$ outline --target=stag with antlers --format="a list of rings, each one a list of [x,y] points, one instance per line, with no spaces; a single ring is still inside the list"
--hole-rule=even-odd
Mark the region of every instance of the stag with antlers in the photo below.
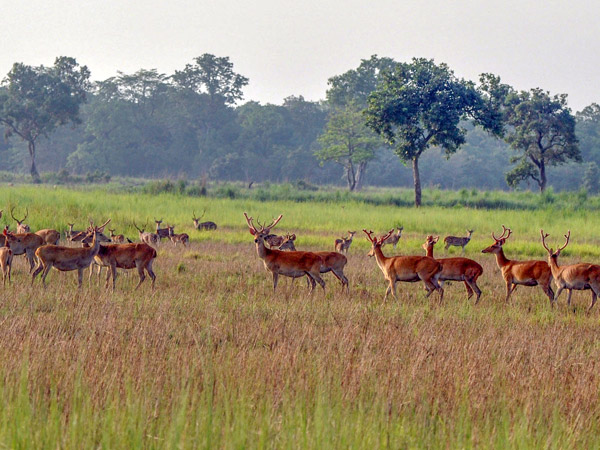
[[[195,212],[195,210],[193,214],[193,222],[195,229],[199,230],[216,230],[217,228],[217,224],[211,221],[201,222],[199,221],[204,217],[205,213],[205,209],[200,217],[196,217]]]
[[[149,245],[157,245],[159,241],[159,237],[156,233],[145,232],[145,228],[147,227],[147,222],[144,227],[140,228],[137,226],[135,222],[133,222],[134,227],[138,230],[140,241]]]
[[[439,292],[440,296],[440,302],[442,302],[444,292],[443,288],[439,285],[438,280],[441,274],[442,266],[438,261],[426,256],[404,256],[386,257],[382,252],[381,247],[384,241],[393,234],[393,229],[381,238],[373,237],[373,231],[369,231],[362,229],[373,246],[367,256],[373,257],[374,255],[377,263],[383,273],[386,280],[389,284],[384,297],[384,302],[391,291],[391,293],[396,300],[396,282],[415,282],[422,281],[427,289],[427,298],[435,290]]]
[[[279,275],[295,278],[301,277],[305,275],[308,276],[311,284],[310,292],[312,293],[317,282],[325,291],[325,283],[320,275],[320,271],[322,260],[319,256],[311,252],[295,251],[297,252],[288,252],[266,248],[265,238],[281,219],[282,215],[272,221],[271,225],[265,226],[257,222],[261,229],[258,229],[253,223],[253,218],[244,213],[249,228],[249,232],[255,237],[254,241],[256,245],[257,255],[262,259],[266,269],[272,273],[273,277],[273,289],[276,290]]]
[[[570,237],[570,229],[565,236],[565,244],[555,251],[546,245],[545,240],[549,235],[540,230],[543,247],[548,251],[548,260],[553,277],[558,289],[554,297],[554,303],[565,288],[568,292],[567,301],[569,307],[571,303],[572,290],[585,290],[590,289],[592,292],[592,299],[589,307],[588,312],[592,309],[600,293],[600,265],[584,263],[580,263],[562,266],[558,266],[558,258],[562,250],[566,248],[569,243]]]
[[[503,232],[498,239],[492,231],[491,235],[495,242],[488,247],[482,250],[482,253],[495,253],[497,264],[500,269],[506,284],[506,295],[505,302],[508,302],[511,295],[518,285],[529,286],[540,286],[549,299],[552,306],[554,299],[554,293],[551,287],[552,277],[552,273],[548,264],[544,261],[533,260],[527,261],[519,261],[509,260],[505,255],[503,251],[503,245],[513,232],[502,224]]]
[[[10,209],[10,214],[13,220],[15,220],[17,223],[16,233],[19,234],[29,233],[30,229],[29,225],[22,223],[27,219],[28,215],[28,208],[26,208],[26,213],[23,219],[19,220],[14,215],[14,207]]]

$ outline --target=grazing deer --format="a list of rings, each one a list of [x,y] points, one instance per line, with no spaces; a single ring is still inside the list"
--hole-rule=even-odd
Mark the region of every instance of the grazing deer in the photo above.
[[[29,273],[34,269],[35,265],[34,257],[37,249],[41,246],[45,245],[43,238],[33,233],[15,233],[7,232],[4,236],[7,244],[11,249],[14,256],[25,254],[30,266]]]
[[[53,229],[41,229],[43,230],[36,231],[35,234],[36,234],[44,239],[45,244],[58,245],[60,238],[60,233],[57,231]]]
[[[140,241],[149,245],[157,245],[159,241],[159,237],[156,233],[145,232],[145,228],[147,224],[143,227],[141,229],[133,222],[134,227],[138,230],[139,234]]]
[[[508,302],[511,295],[518,285],[531,286],[540,286],[549,299],[552,307],[554,299],[554,293],[551,287],[552,277],[552,273],[549,265],[544,261],[533,260],[527,261],[517,261],[509,260],[505,255],[503,251],[503,246],[512,233],[512,231],[502,225],[503,231],[502,235],[497,239],[492,231],[491,235],[495,242],[488,247],[482,250],[482,253],[495,253],[497,264],[500,269],[506,284],[506,295],[505,302]]]
[[[540,230],[542,239],[542,243],[548,254],[548,260],[553,277],[558,289],[554,297],[554,303],[565,288],[568,292],[567,301],[569,307],[571,303],[572,290],[592,290],[592,299],[589,307],[588,312],[592,309],[600,292],[600,265],[584,263],[573,264],[562,266],[558,266],[558,257],[563,249],[569,244],[570,235],[570,231],[564,236],[566,240],[564,245],[554,252],[552,248],[547,247],[545,240],[549,235]]]
[[[356,231],[348,231],[349,234],[347,239],[343,237],[340,239],[336,239],[335,244],[335,251],[339,253],[345,253],[347,254],[352,242],[353,238],[353,237],[356,233]]]
[[[200,230],[217,230],[217,224],[211,221],[204,222],[200,222],[200,221],[205,214],[205,209],[202,214],[199,218],[197,218],[194,210],[193,218],[193,222],[195,229]]]
[[[253,219],[244,213],[249,228],[249,232],[255,237],[255,241],[257,253],[260,259],[262,259],[266,269],[273,274],[273,289],[276,290],[279,275],[296,278],[308,275],[311,285],[310,292],[312,293],[317,282],[325,291],[325,283],[320,275],[320,271],[322,260],[319,256],[311,252],[286,252],[278,250],[267,249],[265,245],[265,238],[281,219],[282,215],[272,221],[269,226],[264,226],[259,223],[260,229],[256,228],[253,223]]]
[[[397,233],[393,234],[383,242],[382,246],[386,244],[392,244],[394,249],[396,249],[396,247],[401,237],[402,231],[403,231],[403,227],[399,227],[401,228],[397,228]]]
[[[465,250],[465,246],[470,242],[474,230],[467,230],[467,237],[446,236],[444,239],[445,247],[445,251],[448,251],[449,247],[454,246],[458,246],[462,247],[462,253],[464,254]]]
[[[89,233],[92,237],[92,243],[90,247],[76,248],[52,245],[41,246],[36,250],[35,255],[39,261],[38,266],[32,274],[32,284],[39,273],[43,271],[42,276],[42,283],[45,287],[45,280],[51,268],[54,267],[60,271],[70,271],[77,270],[78,274],[78,288],[81,288],[82,284],[83,271],[90,266],[94,258],[98,253],[100,246],[99,240],[97,238],[98,228],[90,221]]]
[[[186,233],[176,234],[173,232],[174,226],[171,226],[167,225],[167,229],[169,233],[169,237],[172,243],[176,246],[177,246],[178,241],[182,243],[185,248],[189,242],[189,235]]]
[[[17,226],[16,233],[19,234],[29,233],[30,229],[29,225],[22,223],[27,219],[28,215],[28,208],[26,208],[26,212],[25,216],[22,220],[18,220],[18,219],[14,217],[13,210],[14,212],[14,206],[10,211],[11,217],[17,222]]]
[[[0,268],[2,272],[3,280],[3,285],[5,286],[7,277],[10,285],[11,279],[11,268],[12,264],[13,252],[7,244],[6,237],[7,231],[6,229],[2,232],[5,239],[2,247],[0,247]],[[2,212],[0,209],[0,218]]]
[[[286,235],[283,242],[282,243],[278,248],[280,250],[285,251],[283,250],[297,251],[295,247],[295,243],[293,242],[297,239],[295,234],[286,234]]]
[[[113,232],[115,232],[115,229],[109,229],[110,236],[110,240],[115,243],[117,244],[121,244],[125,243],[125,236],[122,234],[117,235]]]
[[[367,256],[373,257],[374,255],[377,263],[389,284],[384,297],[384,303],[390,291],[396,300],[396,281],[409,282],[414,282],[423,281],[427,290],[426,298],[435,290],[439,291],[441,303],[443,299],[444,289],[438,284],[438,279],[441,274],[442,266],[438,261],[426,256],[405,256],[385,257],[381,248],[383,242],[393,233],[393,229],[380,239],[372,236],[373,232],[362,229],[373,246]]]
[[[156,276],[152,269],[153,262],[157,255],[156,249],[144,243],[133,243],[130,244],[101,245],[98,252],[94,257],[95,263],[100,267],[108,267],[109,269],[107,274],[105,287],[107,287],[111,276],[112,276],[112,290],[114,291],[116,283],[117,273],[117,268],[123,269],[127,270],[137,268],[139,277],[139,281],[135,288],[137,290],[146,278],[144,271],[146,271],[152,280],[152,289],[154,290]]]
[[[154,219],[154,220],[156,224],[156,233],[154,234],[157,234],[159,238],[159,242],[161,242],[163,238],[168,239],[170,235],[169,233],[168,226],[165,228],[161,229],[160,226],[162,223],[163,219],[158,220]]]
[[[463,281],[467,292],[467,299],[471,298],[475,291],[476,297],[475,305],[480,301],[481,291],[477,284],[477,279],[483,274],[483,267],[475,261],[467,258],[456,257],[454,258],[435,259],[442,265],[442,270],[438,280],[443,288],[445,281]],[[434,246],[439,240],[439,236],[434,237],[429,235],[422,247],[424,248],[428,257],[434,258]]]

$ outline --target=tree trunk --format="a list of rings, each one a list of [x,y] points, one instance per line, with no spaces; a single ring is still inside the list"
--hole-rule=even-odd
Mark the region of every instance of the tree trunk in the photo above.
[[[362,189],[363,185],[364,173],[365,175],[367,164],[369,164],[365,161],[361,162],[360,161],[358,168],[356,178],[356,185],[355,190],[359,191]]]
[[[547,182],[545,166],[543,159],[540,163],[540,168],[539,166],[540,174],[540,178],[539,182],[540,192],[544,192],[546,188]]]
[[[34,183],[40,183],[41,181],[39,174],[36,167],[35,160],[35,141],[28,141],[28,149],[30,154],[31,160],[30,174],[31,174]]]
[[[413,163],[413,174],[415,194],[415,206],[420,208],[421,204],[421,186],[419,170],[418,165],[418,160],[419,156],[415,156],[412,161]]]
[[[347,179],[349,191],[353,192],[356,186],[356,178],[353,165],[351,162],[346,168],[347,175]]]

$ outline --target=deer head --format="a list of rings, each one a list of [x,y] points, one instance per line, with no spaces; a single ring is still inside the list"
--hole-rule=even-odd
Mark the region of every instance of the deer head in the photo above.
[[[570,229],[567,234],[564,235],[565,239],[565,244],[554,252],[552,248],[548,248],[545,242],[545,238],[546,238],[550,235],[542,231],[544,230],[540,230],[543,247],[545,248],[548,253],[549,257],[549,260],[556,260],[560,254],[563,249],[566,248],[569,243],[570,237]]]
[[[375,256],[376,249],[381,249],[382,243],[394,233],[394,229],[390,230],[387,234],[379,238],[373,236],[373,231],[368,231],[364,228],[363,231],[367,236],[368,240],[372,243],[372,247],[368,255],[370,257]]]
[[[507,239],[509,238],[512,233],[512,230],[502,225],[503,231],[502,235],[498,239],[492,231],[491,235],[495,242],[490,246],[482,250],[482,253],[499,253],[502,249],[502,247]]]
[[[30,232],[30,228],[29,225],[22,223],[27,219],[28,215],[28,208],[26,208],[26,213],[23,219],[20,220],[15,217],[13,211],[14,213],[14,207],[12,207],[10,211],[11,217],[16,221],[18,225],[17,228],[17,233],[26,233]]]
[[[264,244],[264,239],[277,224],[282,218],[282,214],[280,214],[278,218],[273,220],[271,224],[267,226],[260,223],[257,218],[257,222],[261,229],[257,229],[253,222],[253,218],[244,213],[249,229],[249,231],[255,238],[255,242],[257,245]]]

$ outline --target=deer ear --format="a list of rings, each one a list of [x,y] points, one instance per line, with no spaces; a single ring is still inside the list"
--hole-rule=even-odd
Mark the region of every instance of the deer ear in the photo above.
[[[3,231],[3,235],[6,236],[7,236],[7,232],[6,227]]]
[[[255,235],[256,235],[255,231],[251,228],[249,228],[249,230],[250,234],[254,236]]]

